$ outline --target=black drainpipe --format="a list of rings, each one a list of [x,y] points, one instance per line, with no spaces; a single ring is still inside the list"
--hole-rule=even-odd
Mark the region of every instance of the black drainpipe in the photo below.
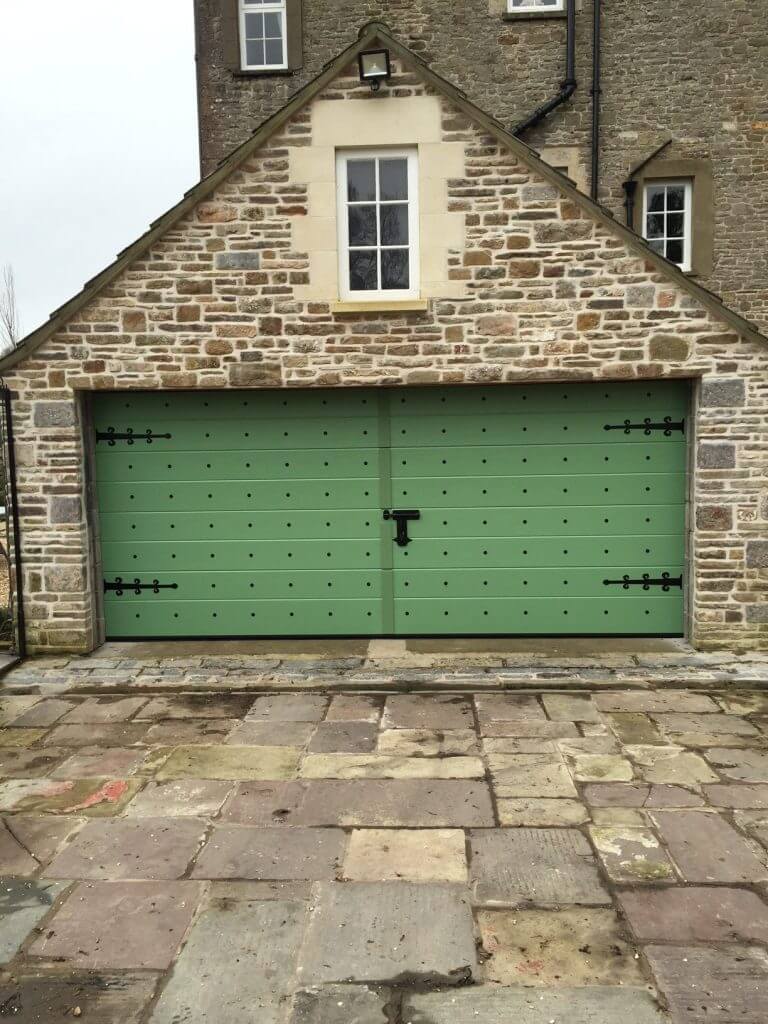
[[[525,119],[517,124],[511,131],[514,136],[519,137],[529,129],[535,126],[572,96],[577,89],[577,81],[575,75],[575,8],[576,0],[567,0],[567,30],[566,53],[566,75],[558,93],[550,100],[536,109]]]
[[[594,201],[598,201],[600,170],[600,107],[601,85],[601,0],[593,0],[593,73],[591,94],[592,98],[592,127],[591,150],[591,197]]]
[[[8,487],[11,507],[15,572],[16,596],[17,652],[19,661],[25,659],[27,654],[24,602],[23,569],[21,549],[20,524],[18,505],[17,472],[10,389],[2,384],[2,396],[6,429]]]

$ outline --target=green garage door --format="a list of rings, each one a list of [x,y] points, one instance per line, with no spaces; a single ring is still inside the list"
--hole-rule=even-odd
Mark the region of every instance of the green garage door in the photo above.
[[[93,399],[107,635],[111,638],[326,635],[545,634],[680,635],[683,631],[687,386],[680,382],[518,387],[101,395]]]

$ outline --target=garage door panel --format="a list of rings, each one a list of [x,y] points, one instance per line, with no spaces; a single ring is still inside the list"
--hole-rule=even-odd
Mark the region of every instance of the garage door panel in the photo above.
[[[394,557],[395,568],[412,571],[446,566],[456,569],[491,567],[530,567],[531,571],[546,567],[594,566],[602,571],[600,567],[613,565],[678,564],[680,560],[681,536],[677,535],[648,538],[598,538],[570,537],[565,539],[533,538],[522,540],[498,538],[469,538],[436,540],[419,538],[417,532],[418,522],[411,531],[414,541],[407,549],[396,549]]]
[[[577,509],[569,508],[533,506],[524,508],[457,508],[451,507],[421,510],[422,517],[418,524],[411,525],[410,532],[415,536],[416,530],[421,539],[480,537],[514,538],[575,536],[586,535],[617,536],[676,534],[683,538],[684,505],[667,505],[607,506],[581,506]]]
[[[604,502],[606,506],[637,505],[644,501],[682,504],[685,499],[685,479],[679,474],[649,474],[645,475],[613,474],[609,478],[604,475],[532,477],[521,476],[482,478],[453,477],[444,479],[426,478],[415,483],[394,479],[392,485],[394,504],[414,504],[425,512],[446,505],[453,507],[476,507],[481,505],[493,507],[567,506],[572,508]]]
[[[301,570],[329,568],[333,570],[368,568],[381,565],[381,543],[377,540],[331,540],[319,542],[298,539],[294,541],[277,541],[143,542],[139,545],[131,542],[108,542],[103,544],[104,561],[111,571],[119,574],[121,569],[146,573],[159,572],[168,573],[178,568],[194,571],[237,571],[251,566],[256,570],[274,569]]]
[[[619,468],[623,473],[683,473],[686,465],[686,444],[655,445],[650,451],[643,446],[612,443],[566,445],[505,445],[428,447],[394,450],[392,468],[395,479],[402,481],[432,477],[443,479],[446,475],[484,478],[522,474],[528,477],[540,475],[558,475],[566,471],[569,475],[602,473]]]
[[[380,510],[294,510],[218,512],[212,517],[208,512],[160,512],[146,513],[104,512],[100,517],[100,531],[103,542],[123,541],[128,536],[133,543],[141,541],[207,541],[236,537],[265,541],[283,540],[290,531],[303,540],[367,540],[371,543],[378,543],[381,535]]]
[[[507,599],[521,596],[526,598],[546,598],[559,591],[569,598],[620,598],[626,600],[638,595],[633,588],[626,589],[620,584],[606,584],[605,580],[641,579],[646,572],[652,579],[661,579],[664,573],[669,573],[672,580],[681,576],[684,567],[665,562],[656,566],[644,563],[637,565],[608,565],[600,567],[548,568],[537,567],[533,572],[528,569],[515,568],[505,569],[495,568],[442,571],[438,569],[424,570],[414,573],[404,570],[396,570],[393,575],[395,597],[409,600],[425,598],[445,599]]]
[[[138,454],[147,450],[167,452],[236,450],[245,448],[253,451],[268,450],[378,447],[383,442],[378,418],[355,419],[351,417],[258,419],[247,418],[211,420],[204,417],[193,420],[183,420],[159,415],[155,417],[130,418],[130,422],[109,424],[120,434],[132,430],[135,439],[132,445],[117,439]],[[97,426],[97,455],[110,447],[109,426],[103,430]],[[151,445],[145,440],[146,431],[152,431]]]
[[[262,390],[247,392],[222,391],[218,392],[180,391],[171,393],[155,392],[117,392],[101,398],[93,410],[97,430],[119,425],[135,426],[138,421],[146,419],[145,428],[157,427],[158,417],[197,423],[202,420],[231,422],[241,420],[251,423],[263,419],[281,420],[287,417],[291,419],[322,418],[329,416],[363,419],[377,416],[377,395],[369,389],[349,389],[329,391],[310,389],[297,389],[289,391]]]
[[[678,443],[683,434],[677,431],[670,437],[665,436],[664,430],[652,430],[647,436],[644,429],[632,429],[625,434],[624,421],[642,425],[647,415],[647,409],[625,409],[620,417],[599,417],[594,411],[573,413],[566,409],[556,414],[548,412],[537,412],[522,414],[512,412],[491,416],[454,416],[448,409],[444,417],[416,415],[397,417],[392,421],[392,443],[395,448],[408,448],[428,445],[435,446],[479,445],[605,443],[607,438],[615,436],[621,444],[652,445]]]
[[[302,600],[358,599],[373,600],[382,596],[384,578],[377,565],[366,570],[361,568],[325,570],[304,568],[268,571],[260,570],[227,569],[223,571],[191,570],[178,571],[175,566],[167,571],[157,573],[158,583],[173,585],[173,589],[159,589],[157,593],[134,593],[131,585],[137,576],[135,569],[127,565],[110,576],[110,583],[119,578],[123,581],[123,597],[118,596],[112,589],[105,594],[105,602],[110,605],[125,603],[126,594],[131,601],[144,598],[156,603],[202,600],[229,601],[252,601],[269,594],[269,599]],[[153,582],[145,572],[143,579]]]
[[[137,512],[170,512],[177,509],[181,512],[195,508],[213,512],[237,510],[317,510],[321,515],[325,510],[340,509],[378,509],[382,506],[379,480],[298,480],[291,482],[262,480],[249,482],[212,480],[196,482],[174,480],[161,487],[155,481],[115,482],[104,493],[102,507],[105,512],[123,511],[127,508]]]
[[[128,482],[138,479],[146,481],[165,481],[170,475],[181,480],[213,479],[231,482],[261,480],[287,481],[321,479],[379,479],[379,448],[347,449],[298,449],[267,451],[174,452],[169,458],[169,452],[143,446],[127,451],[111,451],[102,447],[96,454],[99,461],[99,478],[103,483]]]
[[[339,636],[380,634],[385,631],[381,602],[356,600],[336,601],[331,606],[327,600],[296,602],[292,600],[194,601],[161,602],[127,597],[108,608],[110,635],[115,640],[139,636],[166,637],[191,637],[227,636],[234,637],[299,635],[304,636]]]
[[[393,421],[415,412],[419,417],[444,416],[449,409],[451,416],[495,415],[513,413],[517,415],[532,412],[596,412],[600,415],[606,411],[623,413],[629,408],[642,411],[643,416],[675,413],[686,406],[690,388],[686,381],[666,381],[662,383],[635,382],[544,385],[535,384],[528,386],[455,388],[449,387],[397,389],[391,406]]]
[[[682,634],[684,626],[683,606],[679,596],[650,594],[646,596],[633,596],[619,602],[594,598],[565,599],[561,598],[509,598],[494,600],[457,599],[452,601],[423,599],[397,601],[394,628],[404,635],[479,634],[557,635],[572,634],[665,635]]]

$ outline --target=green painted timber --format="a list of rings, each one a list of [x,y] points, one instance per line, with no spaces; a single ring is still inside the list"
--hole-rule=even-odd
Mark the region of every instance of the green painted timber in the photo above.
[[[96,470],[108,637],[112,638],[276,635],[589,634],[680,635],[684,628],[684,591],[652,581],[685,576],[687,441],[677,426],[688,417],[689,391],[686,382],[634,382],[618,384],[194,393],[122,393],[95,396]],[[421,518],[409,524],[410,545],[394,545],[395,524],[382,516],[391,507],[420,510]]]

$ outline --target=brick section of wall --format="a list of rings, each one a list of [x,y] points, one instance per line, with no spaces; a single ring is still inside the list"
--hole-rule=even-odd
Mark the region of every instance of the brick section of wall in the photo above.
[[[308,281],[308,256],[292,249],[292,224],[309,210],[306,183],[290,180],[291,149],[311,145],[311,110],[303,111],[206,201],[36,353],[8,374],[15,402],[30,641],[38,649],[88,648],[95,636],[88,529],[79,499],[85,490],[82,393],[95,390],[241,388],[612,380],[672,377],[703,378],[697,410],[693,530],[693,640],[701,645],[751,649],[768,643],[768,574],[764,539],[768,514],[768,346],[741,340],[552,186],[540,179],[443,102],[443,139],[465,146],[465,175],[449,182],[449,208],[465,217],[466,247],[448,254],[448,274],[466,284],[466,298],[436,299],[426,313],[331,314],[329,302],[297,300],[294,290]],[[365,96],[352,70],[322,96],[343,105]],[[396,79],[406,125],[408,97],[421,90],[410,75]]]
[[[768,42],[763,5],[752,0],[713,0],[695,5],[657,0],[616,0],[603,6],[601,200],[619,217],[624,217],[622,183],[628,171],[671,137],[664,159],[701,159],[710,161],[714,177],[714,271],[703,282],[743,315],[768,329],[768,113],[763,99],[768,88]],[[235,76],[224,61],[221,16],[224,0],[196,0],[200,121],[204,173],[208,171],[355,38],[361,26],[371,20],[381,20],[436,71],[464,90],[472,100],[510,128],[556,92],[564,75],[565,23],[563,19],[503,20],[504,0],[351,0],[304,0],[304,67],[289,76]],[[581,0],[577,5],[577,74],[580,87],[572,99],[525,139],[534,147],[564,145],[578,146],[583,167],[589,167],[593,1]]]

